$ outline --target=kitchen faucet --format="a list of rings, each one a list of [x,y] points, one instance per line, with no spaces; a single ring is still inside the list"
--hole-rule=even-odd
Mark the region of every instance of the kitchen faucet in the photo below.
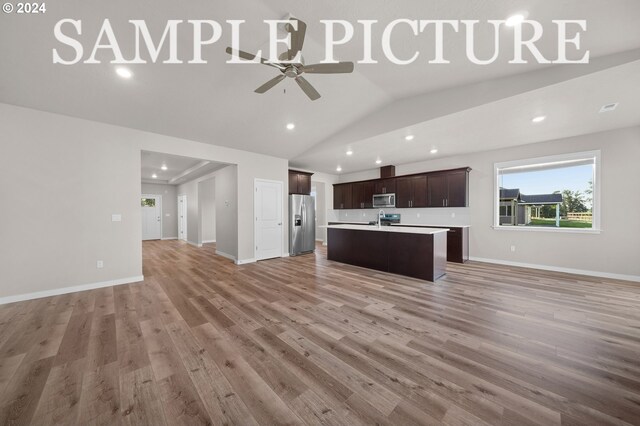
[[[381,220],[385,217],[385,213],[381,208],[378,213],[378,228],[381,228]]]

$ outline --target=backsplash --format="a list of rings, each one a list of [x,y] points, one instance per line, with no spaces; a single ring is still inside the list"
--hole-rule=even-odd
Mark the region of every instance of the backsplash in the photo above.
[[[470,216],[470,208],[415,208],[407,209],[390,208],[383,209],[386,214],[397,213],[401,214],[401,224],[419,224],[439,226],[469,225],[471,223]],[[329,220],[363,222],[373,221],[377,220],[379,210],[373,209],[365,209],[361,210],[330,210]]]

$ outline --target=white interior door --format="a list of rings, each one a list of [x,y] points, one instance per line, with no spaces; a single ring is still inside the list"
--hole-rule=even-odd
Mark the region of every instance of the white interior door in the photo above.
[[[156,240],[162,238],[162,217],[161,196],[157,195],[142,195],[141,201],[142,215],[142,240]]]
[[[178,198],[178,239],[186,241],[187,239],[187,195],[179,195]]]
[[[283,182],[273,181],[261,180],[255,179],[255,198],[254,202],[255,214],[255,245],[256,243],[255,256],[256,260],[261,260],[278,257],[282,257],[283,231]]]

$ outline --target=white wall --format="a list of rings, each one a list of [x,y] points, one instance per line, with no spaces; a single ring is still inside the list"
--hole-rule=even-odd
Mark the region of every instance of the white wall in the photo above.
[[[188,224],[187,228],[188,242],[199,246],[205,241],[204,234],[212,235],[210,223],[205,230],[202,224],[204,218],[203,211],[214,209],[213,237],[216,241],[216,250],[235,260],[238,260],[238,223],[237,218],[238,212],[237,207],[238,193],[237,166],[230,165],[207,175],[179,185],[177,189],[177,195],[187,195],[188,201]],[[211,212],[208,212],[207,216],[211,216]]]
[[[141,191],[140,148],[119,129],[68,118],[0,104],[0,198],[2,205],[0,214],[0,297],[4,297],[105,281],[134,279],[142,276],[140,195]],[[112,222],[112,214],[122,214],[122,222]],[[97,260],[104,260],[104,269],[96,269]]]
[[[198,194],[200,214],[200,239],[201,243],[208,243],[216,241],[216,216],[215,193],[215,177],[198,183]]]
[[[239,256],[238,237],[241,231],[252,227],[254,222],[253,211],[253,202],[251,205],[250,217],[247,219],[244,214],[239,215],[238,191],[233,188],[238,188],[238,168],[235,166],[230,166],[216,172],[215,187],[216,199],[215,197],[216,213],[216,251],[229,257],[236,258]],[[253,184],[250,191],[252,198],[254,193]],[[253,249],[254,245],[252,232],[251,248]],[[252,251],[252,259],[255,253]]]
[[[286,188],[288,160],[213,145],[201,143],[4,104],[0,104],[0,195],[3,201],[0,216],[0,229],[0,240],[13,242],[0,246],[0,299],[36,292],[54,292],[61,288],[91,284],[114,280],[125,281],[138,279],[142,274],[140,192],[140,151],[144,150],[191,157],[237,165],[237,202],[234,206],[237,222],[242,223],[235,241],[239,262],[254,259],[253,215],[254,178],[281,180]],[[122,214],[122,222],[111,222],[111,214]],[[104,260],[104,269],[96,269],[96,260]],[[284,230],[283,247],[288,239],[287,229]],[[287,212],[285,200],[282,208]]]
[[[321,240],[326,243],[326,228],[321,228],[319,227],[327,225],[328,221],[334,221],[339,219],[338,212],[333,210],[333,185],[339,181],[339,177],[335,175],[318,172],[313,172],[312,179],[312,186],[320,184],[324,187],[324,193],[318,195],[324,198],[318,202],[319,206],[322,201],[324,202],[324,211],[319,213],[317,218],[316,239]],[[300,170],[298,167],[296,170]]]
[[[504,262],[524,263],[559,269],[570,269],[620,275],[626,278],[640,280],[640,223],[637,213],[640,209],[640,191],[637,187],[640,180],[640,168],[636,163],[640,155],[640,126],[541,143],[396,166],[396,175],[469,166],[473,169],[470,174],[470,207],[457,209],[405,209],[402,222],[441,224],[468,224],[472,226],[470,233],[470,255],[475,258],[489,259]],[[496,230],[492,228],[493,220],[494,163],[588,150],[601,150],[601,234],[562,233],[513,230]],[[367,172],[340,176],[340,182],[346,182],[379,177],[378,170],[372,170]],[[339,212],[341,220],[352,220],[363,213],[356,211]],[[516,252],[510,252],[510,245],[516,245]],[[456,218],[447,217],[452,212],[456,213]],[[420,212],[421,218],[415,217]]]
[[[162,196],[162,239],[170,239],[177,238],[178,234],[177,213],[177,201],[176,188],[174,185],[141,183],[141,194],[160,195]]]

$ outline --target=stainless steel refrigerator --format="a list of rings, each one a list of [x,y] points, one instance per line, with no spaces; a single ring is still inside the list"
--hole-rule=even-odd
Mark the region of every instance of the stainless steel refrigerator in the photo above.
[[[314,198],[309,195],[289,195],[289,252],[291,256],[307,253],[312,253],[315,248],[315,211]]]

